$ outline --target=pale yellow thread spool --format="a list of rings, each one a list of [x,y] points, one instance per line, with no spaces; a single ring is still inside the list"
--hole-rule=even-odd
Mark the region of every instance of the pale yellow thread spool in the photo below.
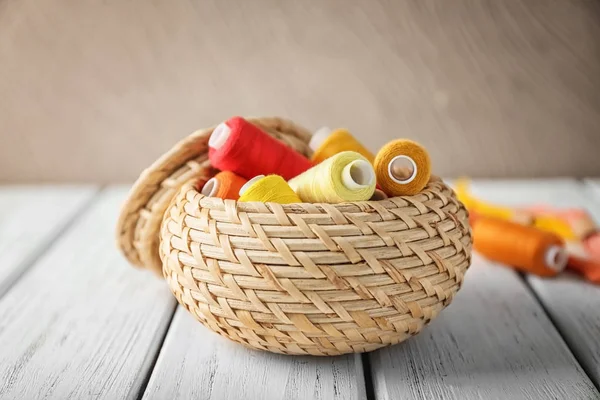
[[[277,175],[259,175],[250,180],[242,186],[239,193],[240,195],[239,202],[270,202],[284,204],[301,203],[302,201],[283,178]]]
[[[290,186],[304,202],[310,202],[339,203],[349,201],[364,201],[370,199],[374,192],[376,183],[375,174],[372,166],[364,156],[352,151],[344,151],[329,158],[289,181]]]
[[[405,139],[400,139],[389,142],[381,149],[376,156],[374,164],[378,184],[388,196],[392,196],[413,195],[418,193],[428,184],[431,174],[431,164],[429,155],[425,149],[419,144],[413,141]]]
[[[315,132],[310,141],[309,146],[314,152],[311,159],[314,163],[319,163],[330,157],[343,151],[354,151],[362,155],[373,165],[375,156],[366,148],[346,129],[340,129],[332,130],[326,127],[323,127]]]

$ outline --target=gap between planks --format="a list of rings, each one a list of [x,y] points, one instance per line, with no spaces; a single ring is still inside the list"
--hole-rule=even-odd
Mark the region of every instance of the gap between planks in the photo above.
[[[600,391],[600,344],[597,339],[600,331],[600,286],[583,281],[580,277],[567,271],[556,278],[544,278],[528,275],[523,277],[543,306],[552,321],[587,374]],[[526,205],[543,203],[558,207],[581,207],[588,210],[598,225],[600,221],[600,191],[597,180],[587,180],[582,182],[571,179],[548,179],[532,181],[475,181],[473,191],[488,200],[510,205]]]
[[[0,300],[0,395],[0,399],[29,398],[70,399],[88,398],[105,399],[136,399],[148,374],[172,316],[175,300],[163,281],[149,273],[132,268],[118,252],[114,242],[114,226],[120,206],[127,192],[124,188],[106,189],[97,195],[96,200],[34,264]]]
[[[0,186],[0,299],[10,288],[52,245],[95,200],[94,195],[98,193],[100,188],[91,186],[16,186]]]
[[[503,266],[495,265],[475,254],[472,267],[466,274],[464,287],[458,294],[454,303],[417,336],[397,346],[379,350],[370,354],[376,399],[421,398],[475,399],[486,398],[541,399],[546,398],[600,398],[600,395],[530,290],[515,272]],[[488,200],[487,189],[502,197],[516,189],[534,186],[534,192],[541,187],[552,187],[561,182],[553,180],[545,183],[509,181],[504,183],[496,181],[483,184],[484,188],[474,184],[475,192]]]
[[[178,307],[145,393],[143,400],[161,400],[167,398],[174,400],[195,398],[217,400],[238,400],[242,398],[250,399],[273,400],[285,399],[360,400],[367,399],[361,356],[357,354],[333,357],[289,356],[270,353],[246,348],[217,335],[200,324],[183,307]]]

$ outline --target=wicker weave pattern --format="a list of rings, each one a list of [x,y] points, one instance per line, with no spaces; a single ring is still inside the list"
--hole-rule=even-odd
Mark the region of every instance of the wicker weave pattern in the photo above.
[[[411,197],[393,198],[387,201],[332,205],[299,204],[291,205],[244,203],[205,197],[189,186],[183,188],[165,217],[161,232],[161,253],[165,277],[178,300],[200,321],[214,331],[250,347],[286,354],[332,355],[368,351],[399,342],[418,332],[450,302],[462,283],[464,274],[470,263],[471,241],[466,212],[448,187],[441,182],[432,182],[423,193]]]
[[[181,187],[192,179],[199,180],[209,180],[216,172],[208,162],[208,139],[214,127],[195,132],[184,139],[147,169],[143,171],[140,177],[136,182],[123,206],[117,226],[117,242],[126,258],[134,265],[151,269],[157,274],[161,274],[162,266],[158,251],[160,225],[165,211]],[[303,154],[307,154],[309,150],[307,145],[310,135],[308,131],[287,120],[276,118],[249,118],[248,120]]]

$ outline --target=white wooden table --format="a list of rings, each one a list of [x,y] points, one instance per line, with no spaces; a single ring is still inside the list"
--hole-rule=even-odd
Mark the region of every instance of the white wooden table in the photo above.
[[[569,274],[553,279],[523,277],[507,268],[495,265],[476,255],[456,300],[418,336],[398,345],[368,354],[326,358],[281,356],[249,350],[215,335],[193,320],[175,301],[162,281],[147,272],[131,268],[114,247],[114,227],[120,205],[126,193],[127,187],[12,187],[0,187],[0,399],[258,399],[530,399],[600,399],[600,286],[592,286]],[[561,206],[585,206],[600,223],[600,179],[580,182],[566,180],[474,182],[474,193],[493,201],[512,204],[544,202]]]

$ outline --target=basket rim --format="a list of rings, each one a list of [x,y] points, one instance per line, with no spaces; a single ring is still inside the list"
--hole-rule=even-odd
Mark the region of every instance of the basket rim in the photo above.
[[[278,208],[283,210],[288,214],[304,213],[311,208],[315,208],[322,212],[337,208],[340,212],[355,212],[361,210],[374,209],[385,209],[397,207],[404,207],[411,204],[415,201],[425,201],[430,199],[430,194],[434,192],[437,186],[441,186],[452,190],[450,186],[437,177],[432,175],[432,178],[420,192],[414,195],[396,196],[378,200],[350,201],[338,203],[325,203],[321,202],[317,203],[305,202],[281,204],[272,202],[268,202],[252,201],[244,202],[237,200],[230,200],[207,196],[203,194],[191,183],[182,186],[180,190],[181,194],[191,194],[202,208],[207,208],[215,210],[224,210],[228,208],[228,204],[234,206],[237,210],[249,213],[267,211],[266,209]],[[447,200],[450,201],[459,200],[457,199]]]
[[[151,200],[162,193],[163,198],[173,199],[185,184],[169,178],[183,167],[204,155],[204,159],[195,164],[196,172],[208,171],[211,176],[216,172],[207,160],[207,144],[209,136],[217,125],[197,130],[182,139],[149,166],[143,170],[132,186],[124,200],[117,220],[115,233],[117,246],[126,259],[134,266],[152,269],[159,274],[160,268],[158,254],[158,244],[152,246],[155,256],[145,257],[141,254],[135,244],[135,232],[141,219],[149,212],[155,214],[154,219],[161,219],[170,202],[160,204],[158,209],[148,210],[147,206]],[[248,121],[272,132],[294,137],[299,141],[307,145],[311,135],[310,131],[288,119],[279,117],[243,117]],[[149,228],[156,233],[155,237],[158,241],[160,225]]]

